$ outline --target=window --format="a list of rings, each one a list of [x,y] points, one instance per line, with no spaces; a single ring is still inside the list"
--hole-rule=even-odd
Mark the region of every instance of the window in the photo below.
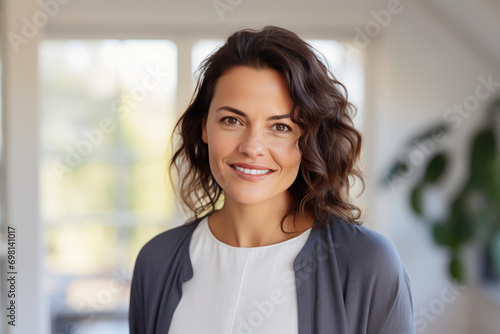
[[[175,44],[169,41],[99,40],[46,40],[40,46],[41,136],[40,195],[45,247],[45,271],[52,318],[52,330],[56,333],[68,333],[78,329],[78,333],[125,333],[130,279],[135,259],[142,245],[153,236],[169,228],[169,223],[174,214],[174,198],[166,182],[167,144],[176,116],[175,107],[177,52]]]

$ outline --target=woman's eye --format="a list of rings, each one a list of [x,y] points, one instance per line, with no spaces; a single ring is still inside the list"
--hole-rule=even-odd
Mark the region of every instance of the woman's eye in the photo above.
[[[277,123],[273,125],[272,129],[279,132],[287,132],[292,131],[291,127],[288,125],[284,123]],[[241,122],[236,118],[231,116],[227,116],[220,119],[222,120],[220,121],[229,126],[241,124]]]
[[[228,116],[223,118],[222,117],[221,121],[229,125],[235,125],[239,123],[238,119],[233,117]]]
[[[287,125],[283,123],[277,123],[279,124],[275,124],[274,126],[277,131],[282,132],[291,131],[291,128]]]

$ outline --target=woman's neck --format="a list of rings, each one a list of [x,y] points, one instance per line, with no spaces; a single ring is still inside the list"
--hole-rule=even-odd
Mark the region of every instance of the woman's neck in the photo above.
[[[282,233],[280,226],[280,222],[288,207],[287,201],[289,198],[250,205],[239,203],[225,196],[225,202],[223,207],[209,216],[208,220],[209,228],[217,239],[229,245],[236,247],[257,247],[270,245],[282,242],[299,235],[312,226],[314,219],[311,214],[303,217],[298,214],[294,216],[292,215],[286,217],[283,228],[287,232],[295,232],[291,234]],[[295,228],[293,222],[295,216]]]

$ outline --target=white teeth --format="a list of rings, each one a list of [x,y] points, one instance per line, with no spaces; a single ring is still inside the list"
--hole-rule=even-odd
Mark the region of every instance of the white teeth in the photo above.
[[[234,166],[234,168],[246,174],[256,175],[260,175],[268,173],[271,170],[267,169],[265,170],[253,169],[243,168],[236,166]]]

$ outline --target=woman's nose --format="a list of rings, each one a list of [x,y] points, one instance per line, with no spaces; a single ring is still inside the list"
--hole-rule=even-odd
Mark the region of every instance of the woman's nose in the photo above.
[[[264,148],[264,144],[262,140],[261,135],[258,131],[254,130],[246,131],[242,138],[240,143],[239,148],[240,153],[242,153],[252,157],[255,156],[262,155]]]

